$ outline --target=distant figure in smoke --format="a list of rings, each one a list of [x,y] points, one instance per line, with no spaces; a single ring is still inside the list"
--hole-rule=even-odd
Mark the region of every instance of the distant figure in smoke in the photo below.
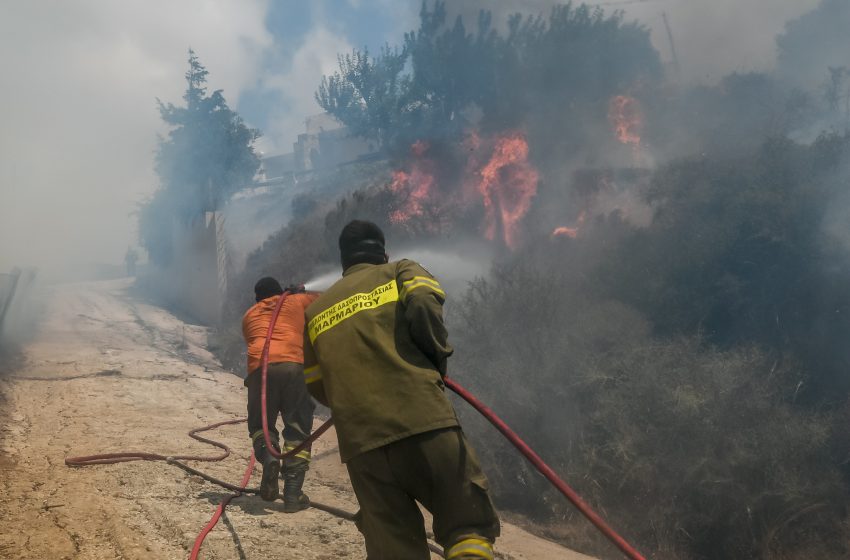
[[[462,433],[454,410],[443,389],[448,357],[452,354],[441,312],[445,294],[436,279],[413,260],[388,261],[383,233],[374,223],[355,220],[344,227],[339,239],[343,277],[306,309],[307,327],[304,340],[305,378],[311,395],[331,408],[337,431],[341,458],[346,465],[361,508],[356,524],[364,536],[369,560],[430,559],[419,502],[433,514],[433,529],[437,542],[445,548],[447,560],[493,559],[493,544],[501,528],[489,495],[487,482],[474,452]]]
[[[306,293],[303,287],[290,286],[274,328],[270,345],[267,378],[267,418],[272,444],[280,451],[279,438],[276,423],[279,414],[283,420],[284,450],[292,450],[304,441],[311,432],[315,405],[308,394],[303,378],[303,333],[305,322],[305,308],[316,299],[317,294]],[[243,333],[247,346],[248,375],[244,383],[248,390],[248,428],[257,460],[264,466],[259,494],[265,501],[273,501],[279,497],[278,477],[281,469],[280,461],[266,450],[262,424],[261,391],[261,356],[274,310],[284,291],[275,278],[263,277],[254,287],[256,304],[245,313],[242,322]],[[293,513],[309,507],[309,498],[301,491],[310,460],[310,452],[308,448],[285,460],[283,468],[284,486],[284,512]]]
[[[136,265],[138,258],[138,253],[132,246],[128,246],[125,256],[126,271],[128,276],[133,277],[136,275]]]

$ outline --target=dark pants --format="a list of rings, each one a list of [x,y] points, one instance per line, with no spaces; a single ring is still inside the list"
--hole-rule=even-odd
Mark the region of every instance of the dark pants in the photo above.
[[[305,384],[302,364],[287,362],[269,364],[267,375],[267,414],[269,431],[272,442],[279,450],[279,433],[276,426],[278,415],[282,415],[283,425],[284,451],[293,449],[307,438],[312,430],[313,414],[315,406],[308,392]],[[265,449],[262,427],[261,391],[262,377],[259,367],[246,378],[245,383],[248,389],[248,426],[249,434],[254,442],[254,448],[260,463],[265,458],[260,456]],[[284,462],[284,471],[306,470],[309,466],[310,452],[309,447]]]
[[[500,533],[499,521],[488,492],[488,485],[474,452],[459,428],[449,428],[415,435],[359,455],[349,460],[347,466],[352,484],[360,505],[357,524],[364,536],[369,560],[430,559],[423,518],[416,501],[433,514],[433,530],[437,542],[446,549],[447,557],[492,559],[492,549],[486,550]]]

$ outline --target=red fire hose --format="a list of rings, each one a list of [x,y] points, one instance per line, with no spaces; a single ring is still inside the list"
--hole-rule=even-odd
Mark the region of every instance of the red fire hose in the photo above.
[[[213,516],[197,537],[194,543],[190,556],[190,560],[195,560],[200,552],[200,549],[206,537],[216,524],[224,512],[226,507],[232,499],[241,495],[241,491],[237,491],[232,494],[224,498],[217,508]],[[255,464],[255,457],[252,451],[249,462],[240,484],[241,487],[245,487],[250,480]]]
[[[180,455],[168,456],[154,453],[140,452],[130,452],[110,453],[66,458],[64,463],[68,466],[79,467],[101,464],[110,464],[140,460],[155,461],[166,461],[170,463],[175,463],[180,460],[202,461],[207,462],[221,461],[229,456],[232,450],[225,444],[198,435],[196,434],[223,426],[246,422],[245,418],[224,421],[188,431],[188,435],[194,439],[214,446],[224,450],[221,454],[213,456]]]
[[[465,400],[482,415],[506,437],[534,466],[560,492],[607,538],[632,560],[644,560],[646,559],[622,537],[618,534],[564,481],[513,431],[488,407],[482,403],[464,388],[449,378],[444,378],[445,385]]]

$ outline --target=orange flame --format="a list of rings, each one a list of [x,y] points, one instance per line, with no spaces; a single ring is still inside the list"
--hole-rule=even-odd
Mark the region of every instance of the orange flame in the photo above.
[[[422,158],[430,147],[429,143],[425,141],[421,140],[417,140],[411,147],[411,152],[414,156],[418,158]]]
[[[423,226],[430,230],[439,231],[443,225],[432,222],[444,220],[453,213],[452,208],[464,208],[476,202],[481,196],[485,211],[485,236],[492,240],[499,236],[509,248],[516,248],[520,221],[526,215],[537,188],[538,174],[528,161],[528,144],[524,135],[518,132],[511,132],[492,139],[483,139],[476,131],[470,130],[460,145],[466,161],[460,179],[462,189],[450,192],[438,183],[437,162],[429,155],[430,143],[421,140],[414,143],[410,149],[412,158],[408,170],[395,170],[389,189],[396,194],[396,209],[391,212],[389,218],[394,224],[408,224],[411,218],[425,218]]]
[[[435,178],[428,168],[428,162],[421,160],[429,148],[428,142],[420,140],[411,146],[411,152],[415,157],[409,173],[401,170],[393,172],[393,178],[389,189],[404,199],[399,208],[390,213],[390,222],[398,224],[407,223],[411,218],[422,216],[425,212],[425,205],[431,196]]]
[[[578,237],[579,232],[584,223],[586,215],[586,211],[582,211],[579,215],[575,226],[573,227],[561,226],[554,229],[552,233],[552,237],[566,237],[574,239]]]
[[[562,226],[555,228],[552,234],[553,237],[557,237],[561,236],[568,237],[573,239],[577,238],[578,234],[578,228],[572,227]]]
[[[519,222],[528,210],[537,188],[538,174],[528,161],[528,142],[522,133],[512,132],[497,139],[492,156],[479,173],[481,179],[478,185],[478,190],[483,198],[486,214],[486,225],[485,234],[488,239],[494,239],[499,226],[506,245],[510,248],[516,248]]]
[[[635,98],[621,95],[612,98],[609,104],[609,110],[608,117],[618,141],[635,149],[639,148],[641,141],[641,135],[643,127],[643,117],[639,102]]]

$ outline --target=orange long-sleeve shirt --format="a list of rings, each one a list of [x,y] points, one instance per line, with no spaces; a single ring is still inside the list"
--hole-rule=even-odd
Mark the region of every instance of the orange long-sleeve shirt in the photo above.
[[[303,363],[303,338],[305,319],[305,309],[318,297],[318,293],[295,293],[286,297],[275,325],[269,352],[269,363],[284,362]],[[242,320],[243,335],[247,344],[247,368],[249,375],[261,366],[261,356],[272,315],[280,296],[272,296],[257,303],[246,312]]]

